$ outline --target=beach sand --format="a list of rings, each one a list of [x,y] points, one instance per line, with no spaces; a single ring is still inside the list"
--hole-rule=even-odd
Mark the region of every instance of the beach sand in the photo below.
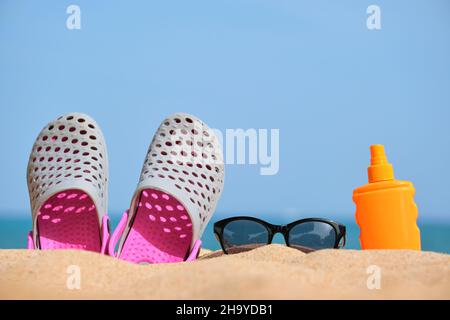
[[[203,251],[200,260],[190,263],[139,266],[93,253],[77,251],[44,251],[0,250],[0,299],[227,299],[450,299],[450,255],[429,252],[326,250],[307,254],[279,245],[271,245],[241,254],[227,256],[217,252]],[[379,266],[381,274],[381,289],[369,290],[367,286],[367,268],[373,265]],[[80,290],[69,290],[66,282],[74,277],[69,274],[73,272],[70,266],[78,266],[80,271]]]

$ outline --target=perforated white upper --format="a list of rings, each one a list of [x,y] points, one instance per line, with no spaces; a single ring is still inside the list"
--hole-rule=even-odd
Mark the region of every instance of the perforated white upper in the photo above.
[[[190,214],[193,225],[194,241],[200,238],[207,224],[214,213],[224,185],[224,166],[221,146],[213,130],[200,120],[190,114],[177,113],[164,120],[154,137],[147,154],[141,174],[140,181],[129,212],[133,212],[137,197],[142,190],[149,188],[160,190],[176,197],[186,208]]]
[[[33,217],[34,222],[38,211],[49,197],[59,192],[69,189],[81,189],[90,195],[96,206],[100,222],[107,209],[108,183],[108,163],[106,146],[103,135],[97,123],[90,117],[84,114],[76,113],[70,113],[51,122],[42,130],[35,142],[30,156],[27,173],[28,186]]]

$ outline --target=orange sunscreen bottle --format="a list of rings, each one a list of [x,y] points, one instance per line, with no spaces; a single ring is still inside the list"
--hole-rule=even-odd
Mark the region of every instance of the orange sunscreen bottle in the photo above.
[[[353,200],[356,205],[356,221],[360,228],[360,240],[362,249],[402,249],[421,250],[420,231],[417,225],[418,210],[414,200],[415,189],[411,182],[405,181],[395,180],[393,166],[388,162],[383,145],[375,145],[371,147],[371,164],[368,170],[369,184],[356,189],[353,194]]]

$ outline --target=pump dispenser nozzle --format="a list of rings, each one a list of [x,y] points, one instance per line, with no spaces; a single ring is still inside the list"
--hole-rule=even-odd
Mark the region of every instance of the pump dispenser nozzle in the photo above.
[[[368,169],[369,183],[373,183],[382,181],[395,180],[393,166],[389,163],[385,153],[385,149],[383,145],[373,145],[370,147],[371,153],[371,164]]]

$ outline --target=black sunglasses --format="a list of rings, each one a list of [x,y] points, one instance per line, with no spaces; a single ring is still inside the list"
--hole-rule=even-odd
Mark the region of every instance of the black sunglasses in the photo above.
[[[220,243],[223,251],[227,254],[237,253],[251,250],[266,245],[271,244],[275,234],[279,233],[283,234],[287,246],[300,250],[307,253],[313,251],[323,249],[341,248],[345,246],[346,236],[346,226],[326,219],[314,218],[299,220],[284,226],[271,224],[259,219],[251,217],[233,217],[214,223],[214,232],[217,239]]]

